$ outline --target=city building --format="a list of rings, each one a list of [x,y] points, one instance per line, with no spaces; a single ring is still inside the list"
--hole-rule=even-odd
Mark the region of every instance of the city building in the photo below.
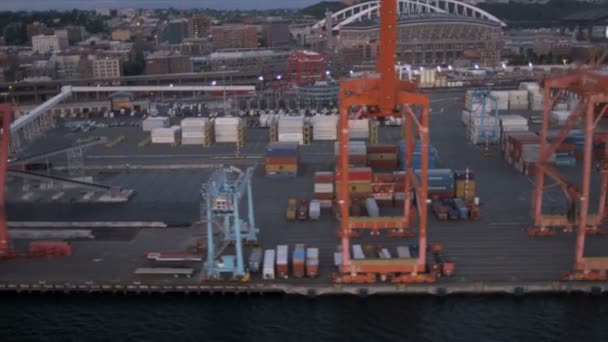
[[[51,58],[54,60],[56,67],[56,77],[60,79],[74,79],[92,77],[92,70],[87,51],[73,50],[75,51],[67,51],[56,54]]]
[[[211,20],[208,16],[202,15],[196,15],[191,17],[189,21],[190,27],[189,33],[191,38],[199,38],[208,37],[210,33],[211,24]]]
[[[266,47],[284,47],[289,45],[290,39],[289,22],[285,21],[273,21],[263,25],[262,34],[263,41]]]
[[[176,19],[168,22],[162,31],[161,42],[166,42],[170,44],[180,44],[188,36],[189,24],[187,19]]]
[[[108,18],[111,14],[111,10],[108,8],[99,8],[95,10],[95,12],[96,14],[102,16],[108,16]]]
[[[286,71],[287,62],[290,52],[286,50],[260,50],[256,49],[252,50],[240,50],[215,52],[203,57],[192,57],[193,71],[197,72],[206,71],[221,71],[226,69],[230,70],[253,71],[258,75],[266,79],[275,78],[281,74],[282,78]]]
[[[213,50],[213,44],[209,38],[187,38],[179,45],[179,51],[184,54],[192,56],[199,56],[206,55],[210,54]]]
[[[56,30],[54,31],[54,35],[58,37],[59,41],[59,45],[63,48],[61,49],[68,47],[69,45],[69,33],[67,29],[62,29],[60,30]]]
[[[597,43],[604,43],[608,42],[608,8],[601,9],[587,10],[585,11],[577,12],[567,16],[561,20],[562,30],[569,29],[573,30],[575,38],[580,41],[585,41]]]
[[[322,80],[326,77],[325,72],[325,59],[321,54],[309,51],[295,51],[289,55],[287,63],[287,76],[291,85],[299,86],[310,85]]]
[[[159,51],[150,55],[145,58],[146,65],[145,72],[148,75],[157,75],[181,73],[185,73],[192,72],[192,63],[189,56],[173,53],[166,51]]]
[[[117,58],[111,58],[107,57],[93,60],[92,63],[93,77],[97,79],[112,78],[117,78],[121,76],[121,61]]]
[[[232,25],[213,26],[211,29],[211,34],[213,43],[216,50],[227,49],[254,49],[258,47],[258,39],[256,27],[251,25],[237,24],[230,24]]]
[[[86,31],[84,27],[82,26],[74,26],[70,25],[65,28],[68,32],[68,40],[70,45],[73,45],[85,39],[86,39]]]
[[[115,41],[129,41],[131,38],[131,31],[127,29],[116,29],[112,31],[112,40]]]
[[[32,50],[37,53],[42,54],[53,52],[61,51],[67,47],[67,41],[60,40],[58,36],[54,35],[38,35],[32,37]]]

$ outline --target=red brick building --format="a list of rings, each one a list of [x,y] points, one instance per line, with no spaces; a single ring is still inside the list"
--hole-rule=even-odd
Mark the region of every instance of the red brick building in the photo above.
[[[291,85],[301,86],[313,84],[317,81],[321,80],[325,78],[325,59],[321,54],[308,51],[295,51],[288,57],[287,68],[288,79]]]
[[[211,28],[212,41],[215,49],[217,50],[226,49],[253,49],[258,47],[258,38],[256,26],[236,24],[238,25],[227,25],[215,26]]]

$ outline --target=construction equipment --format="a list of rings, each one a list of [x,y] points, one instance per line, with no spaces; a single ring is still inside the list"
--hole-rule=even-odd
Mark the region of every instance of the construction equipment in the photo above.
[[[382,119],[392,117],[404,118],[404,135],[406,142],[404,188],[404,216],[387,218],[379,217],[363,217],[351,218],[349,211],[351,200],[348,186],[339,187],[338,196],[338,204],[340,209],[341,267],[332,279],[338,283],[374,283],[379,276],[381,280],[388,279],[395,283],[428,282],[435,282],[435,274],[427,272],[426,261],[427,239],[426,235],[427,221],[428,156],[429,144],[429,97],[416,92],[416,83],[398,80],[395,70],[396,41],[397,37],[397,0],[380,0],[380,42],[376,73],[366,74],[361,79],[349,79],[341,82],[340,89],[339,158],[336,166],[337,178],[342,184],[349,184],[349,160],[348,149],[349,133],[348,120],[352,109],[359,110],[361,116],[370,119]],[[410,216],[413,205],[412,193],[415,193],[418,214],[419,256],[415,258],[383,259],[351,259],[350,238],[355,235],[356,230],[369,229],[373,231],[386,230],[393,236],[411,236],[410,225],[413,221]],[[413,150],[419,140],[422,158],[419,178],[412,168]]]
[[[534,226],[528,229],[528,234],[532,236],[550,236],[555,234],[555,227],[561,227],[568,233],[576,227],[575,259],[573,270],[563,275],[563,280],[608,280],[608,257],[584,257],[586,235],[603,233],[600,227],[605,217],[606,198],[608,187],[608,164],[606,160],[608,156],[608,132],[597,125],[608,115],[608,75],[600,68],[608,55],[607,51],[600,55],[598,54],[591,65],[567,74],[548,78],[542,82],[544,94],[544,109],[542,117],[542,127],[540,133],[540,155],[535,167],[535,187],[533,195],[533,210]],[[584,133],[584,146],[582,156],[582,173],[580,186],[572,183],[549,162],[550,157],[564,140],[579,120],[582,120]],[[556,139],[549,143],[547,139],[550,115],[555,103],[563,94],[574,94],[578,99],[578,104],[574,107]],[[543,200],[545,176],[554,179],[561,188],[566,198],[567,214],[549,215],[543,213]],[[593,142],[604,142],[603,157],[598,166],[601,180],[597,214],[590,214],[591,172],[593,164]]]
[[[254,172],[254,166],[243,171],[235,167],[224,167],[215,171],[201,188],[201,222],[207,222],[207,258],[204,266],[206,278],[210,280],[216,280],[221,279],[221,273],[231,273],[234,280],[249,281],[249,276],[244,264],[243,243],[256,244],[259,230],[255,225],[251,180]],[[245,194],[247,198],[248,222],[241,220],[240,215],[239,202]],[[235,255],[222,255],[227,247],[233,244],[235,249]],[[214,229],[215,225],[220,226],[219,232]],[[219,235],[219,241],[214,240]]]

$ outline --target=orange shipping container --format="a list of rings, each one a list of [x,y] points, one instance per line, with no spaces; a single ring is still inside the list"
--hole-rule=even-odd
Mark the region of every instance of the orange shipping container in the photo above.
[[[299,163],[297,157],[288,157],[281,156],[277,157],[266,157],[264,162],[268,165],[272,165],[291,164],[295,164]]]

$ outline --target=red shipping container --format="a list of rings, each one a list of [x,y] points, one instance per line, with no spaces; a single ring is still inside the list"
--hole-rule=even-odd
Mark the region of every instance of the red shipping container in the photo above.
[[[321,200],[332,200],[334,196],[333,193],[315,193],[313,196],[314,199]]]
[[[72,251],[72,247],[69,243],[58,241],[34,241],[29,244],[29,254],[35,256],[43,256],[52,257],[67,256],[71,255]]]
[[[391,173],[374,173],[373,176],[373,182],[376,183],[390,183],[394,181],[394,175]]]
[[[349,155],[349,165],[366,165],[367,163],[367,156],[365,155]],[[340,165],[340,159],[338,155],[335,160],[336,165]]]
[[[368,161],[368,165],[373,168],[380,169],[397,169],[398,165],[398,160],[394,159],[395,160],[370,160]]]
[[[315,172],[314,179],[314,183],[332,183],[335,181],[333,172]]]
[[[298,164],[298,161],[297,157],[286,157],[281,156],[277,157],[265,157],[265,163],[268,165],[279,165],[294,164]]]
[[[371,181],[373,173],[371,168],[367,167],[363,167],[365,168],[353,168],[349,169],[349,179],[355,181],[359,180],[364,181]]]
[[[398,149],[396,145],[384,144],[377,144],[373,145],[368,145],[367,148],[367,152],[368,154],[375,153],[396,153]]]

